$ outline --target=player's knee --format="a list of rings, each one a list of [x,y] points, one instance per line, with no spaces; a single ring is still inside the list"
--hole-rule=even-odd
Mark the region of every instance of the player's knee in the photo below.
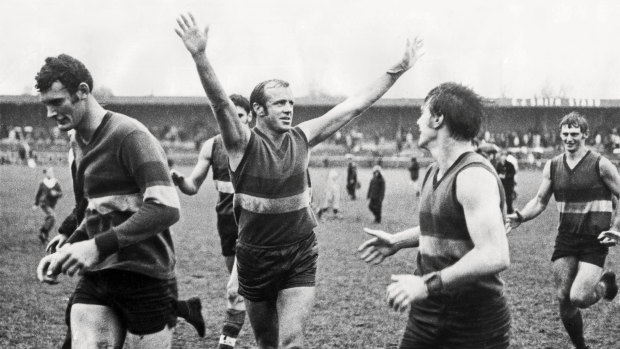
[[[578,293],[572,293],[570,297],[570,301],[573,306],[580,308],[584,308],[588,307],[592,303],[589,298],[590,298],[588,294],[580,292]]]
[[[564,304],[569,303],[571,302],[571,298],[569,292],[568,292],[563,289],[558,289],[556,293],[556,298],[560,304]]]
[[[238,288],[236,287],[228,287],[227,290],[227,294],[226,296],[228,301],[232,304],[234,304],[238,302],[238,301],[241,297],[238,292]]]

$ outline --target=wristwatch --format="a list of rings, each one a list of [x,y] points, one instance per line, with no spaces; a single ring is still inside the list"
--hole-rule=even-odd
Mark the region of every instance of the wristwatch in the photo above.
[[[443,289],[443,285],[440,271],[436,271],[425,275],[423,277],[424,282],[427,288],[428,295],[430,296],[439,295]]]

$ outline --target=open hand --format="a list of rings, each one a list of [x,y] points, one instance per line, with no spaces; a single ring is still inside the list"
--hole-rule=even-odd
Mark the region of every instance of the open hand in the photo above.
[[[428,292],[422,278],[414,275],[392,275],[391,278],[392,282],[387,289],[387,297],[388,305],[395,311],[402,312],[409,308],[409,306],[413,301],[424,299],[428,297]]]
[[[402,73],[408,70],[415,65],[415,64],[423,54],[422,50],[423,46],[423,40],[417,37],[412,38],[414,39],[408,38],[406,44],[406,48],[402,58],[400,62],[390,69],[388,71],[389,73],[396,74]]]
[[[607,230],[609,231],[604,231],[598,235],[599,242],[603,245],[608,246],[615,246],[620,240],[620,232],[611,230]]]
[[[184,176],[175,170],[171,170],[171,172],[170,172],[173,183],[177,186],[178,186],[183,182],[184,178]]]
[[[205,27],[204,31],[199,28],[192,14],[188,12],[188,17],[181,14],[177,21],[179,28],[174,29],[178,36],[182,39],[185,46],[190,53],[194,56],[203,53],[206,49],[209,26]]]
[[[360,259],[364,260],[366,263],[377,264],[381,263],[385,258],[392,255],[398,251],[396,244],[392,235],[383,231],[366,228],[363,228],[365,232],[374,237],[361,244],[358,248],[358,252],[360,252]]]

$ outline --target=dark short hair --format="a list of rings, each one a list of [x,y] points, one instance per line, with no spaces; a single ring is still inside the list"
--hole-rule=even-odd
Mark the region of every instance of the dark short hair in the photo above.
[[[451,135],[456,139],[463,140],[473,140],[479,132],[484,115],[484,111],[481,97],[471,89],[463,85],[452,82],[448,82],[439,85],[431,90],[425,98],[424,102],[428,104],[429,109],[433,116],[442,115],[447,125]]]
[[[565,125],[569,127],[579,127],[582,133],[587,134],[589,131],[589,127],[586,117],[575,111],[573,111],[562,118],[559,124],[560,129]]]
[[[289,83],[283,80],[277,79],[272,79],[261,82],[255,86],[250,96],[250,106],[253,106],[254,102],[258,104],[264,108],[266,107],[267,98],[264,91],[268,88],[285,87],[289,87]],[[256,118],[255,110],[251,107],[252,115]]]
[[[49,57],[45,59],[45,63],[35,77],[36,83],[35,88],[40,92],[44,92],[50,89],[52,85],[55,81],[60,81],[72,95],[76,93],[80,84],[85,83],[89,86],[91,93],[93,90],[93,80],[91,74],[82,62],[66,54],[61,54],[57,57]]]
[[[249,114],[251,111],[250,103],[249,102],[246,98],[241,95],[237,94],[233,94],[229,96],[229,97],[234,104],[234,105],[242,108]]]

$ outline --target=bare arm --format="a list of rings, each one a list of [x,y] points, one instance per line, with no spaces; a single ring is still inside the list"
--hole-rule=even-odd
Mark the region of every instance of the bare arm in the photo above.
[[[602,157],[599,163],[599,168],[602,180],[610,190],[615,197],[620,196],[620,175],[617,169],[613,163],[606,158]],[[612,222],[611,229],[615,231],[620,231],[620,207],[617,203],[615,209],[614,221]]]
[[[364,231],[374,237],[361,244],[358,248],[358,252],[360,252],[360,258],[367,263],[378,264],[382,262],[387,257],[392,255],[403,248],[418,247],[419,243],[420,231],[419,227],[414,227],[394,234],[390,234],[383,231],[364,228]]]
[[[509,251],[500,206],[500,194],[498,186],[488,184],[496,181],[494,176],[486,170],[481,168],[470,168],[461,172],[457,179],[457,199],[463,208],[467,226],[474,247],[458,261],[454,264],[440,271],[438,278],[443,288],[451,289],[478,279],[483,276],[495,274],[509,267]],[[412,275],[391,275],[392,282],[387,289],[387,295],[389,306],[397,311],[403,311],[408,308],[411,303],[428,297],[429,291],[423,277]]]
[[[313,146],[328,138],[339,129],[365,111],[390,89],[397,79],[414,65],[421,55],[422,41],[416,38],[407,42],[406,50],[402,59],[397,65],[383,74],[369,85],[336,106],[325,114],[317,118],[304,122],[299,125],[309,141],[310,146]]]
[[[507,268],[510,264],[508,244],[505,232],[500,204],[500,196],[499,187],[491,183],[495,182],[493,175],[483,168],[476,167],[463,170],[457,178],[457,200],[462,204],[468,230],[475,247],[466,254],[457,262],[441,271],[441,279],[445,288],[453,288],[482,276],[495,274]]]
[[[223,142],[232,164],[237,164],[241,159],[249,141],[251,133],[249,127],[241,122],[237,115],[236,109],[233,103],[229,98],[218,79],[213,68],[208,59],[206,53],[208,26],[203,31],[198,26],[193,16],[189,13],[189,18],[182,15],[177,20],[179,28],[174,30],[183,41],[185,46],[192,56],[196,65],[201,82],[212,107],[222,136]]]
[[[207,176],[211,165],[212,153],[214,138],[211,138],[206,141],[202,147],[198,157],[198,161],[189,177],[184,177],[176,171],[172,169],[171,174],[173,181],[178,187],[180,191],[187,195],[194,195],[197,193]]]
[[[521,218],[518,214],[514,213],[507,215],[508,225],[512,228],[516,228],[523,222],[533,219],[545,210],[550,199],[552,192],[551,169],[551,161],[548,161],[543,170],[543,178],[535,197],[531,199],[520,212]]]

